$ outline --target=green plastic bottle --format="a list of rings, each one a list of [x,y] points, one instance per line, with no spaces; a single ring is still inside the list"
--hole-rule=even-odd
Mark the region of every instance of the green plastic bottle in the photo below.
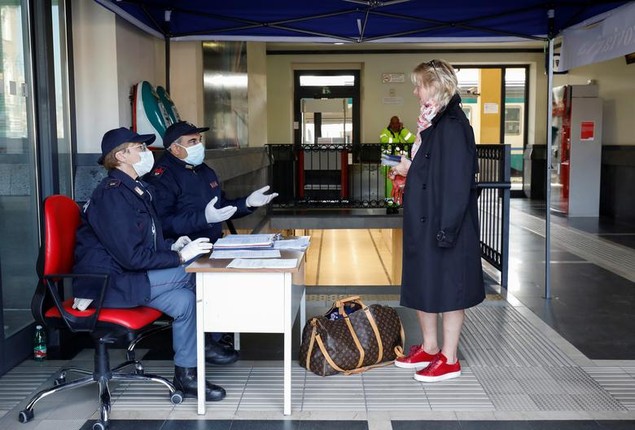
[[[41,325],[37,325],[36,328],[34,338],[34,360],[39,361],[46,360],[47,356],[47,342],[46,333],[44,329]]]

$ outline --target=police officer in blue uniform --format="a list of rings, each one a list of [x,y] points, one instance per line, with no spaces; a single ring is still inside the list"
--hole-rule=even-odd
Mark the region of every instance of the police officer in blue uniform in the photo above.
[[[165,235],[174,238],[184,234],[192,238],[207,237],[212,243],[222,236],[222,222],[231,218],[235,219],[252,213],[256,207],[267,205],[278,193],[264,194],[269,190],[269,186],[264,187],[245,197],[228,200],[221,188],[220,181],[213,169],[204,163],[205,147],[201,140],[201,133],[207,131],[208,127],[199,128],[190,122],[180,121],[167,128],[163,140],[167,152],[157,163],[155,168],[146,178],[156,189],[157,197],[156,206],[163,225]]]
[[[153,171],[146,176],[146,180],[153,185],[156,192],[155,205],[163,226],[163,234],[173,239],[185,234],[191,238],[208,238],[214,243],[222,234],[222,222],[232,218],[238,218],[252,213],[255,208],[267,205],[278,193],[267,193],[269,185],[252,192],[249,196],[235,199],[228,199],[221,188],[219,179],[214,170],[204,163],[205,151],[201,133],[207,131],[210,127],[198,127],[189,122],[181,121],[169,126],[164,135],[163,142],[166,149],[164,156],[158,161]],[[207,362],[214,364],[227,364],[235,362],[238,358],[238,353],[231,344],[222,341],[222,334],[215,333],[206,337],[206,352]]]
[[[98,162],[108,170],[108,176],[97,186],[88,202],[83,207],[81,224],[77,232],[74,273],[109,274],[109,282],[103,302],[105,307],[133,307],[143,305],[160,310],[173,318],[173,343],[175,368],[174,385],[188,397],[197,397],[196,338],[196,315],[194,281],[191,273],[185,273],[184,263],[210,250],[213,246],[206,237],[193,240],[186,236],[179,237],[176,241],[164,239],[160,221],[154,206],[155,199],[151,188],[139,178],[153,168],[154,158],[145,145],[155,140],[155,135],[140,135],[125,128],[119,128],[106,132],[101,143],[102,154]],[[74,280],[73,293],[75,297],[96,300],[99,290],[90,279]],[[223,388],[208,382],[206,386],[206,401],[221,401],[226,394]]]

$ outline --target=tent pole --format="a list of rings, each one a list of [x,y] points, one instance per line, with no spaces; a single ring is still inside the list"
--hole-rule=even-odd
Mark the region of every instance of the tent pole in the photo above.
[[[169,95],[170,93],[170,38],[167,34],[165,37],[165,73],[166,87],[166,91]]]
[[[553,112],[553,69],[554,47],[554,39],[550,36],[548,44],[548,101],[547,139],[546,162],[546,177],[545,181],[546,187],[545,229],[545,277],[544,298],[548,300],[552,298],[551,293],[551,274],[550,257],[551,253],[550,244],[551,235],[550,222],[551,190],[552,141],[553,139],[552,126],[553,120],[552,116]]]
[[[164,11],[164,19],[165,25],[163,33],[164,35],[165,43],[164,47],[165,51],[165,84],[166,92],[170,95],[170,35],[172,34],[171,29],[171,20],[172,10],[168,9]]]

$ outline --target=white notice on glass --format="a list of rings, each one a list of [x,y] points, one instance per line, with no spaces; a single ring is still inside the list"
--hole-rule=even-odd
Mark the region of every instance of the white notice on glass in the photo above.
[[[484,105],[483,112],[486,114],[496,114],[499,112],[499,108],[497,103],[484,103]]]
[[[280,258],[281,256],[280,251],[276,249],[272,249],[260,250],[256,249],[250,250],[235,250],[215,249],[211,254],[209,258],[212,259],[225,259],[246,258],[250,259],[267,258]]]
[[[233,260],[226,268],[247,269],[261,269],[265,268],[278,269],[289,269],[297,267],[297,258],[289,259],[248,259],[238,258]]]

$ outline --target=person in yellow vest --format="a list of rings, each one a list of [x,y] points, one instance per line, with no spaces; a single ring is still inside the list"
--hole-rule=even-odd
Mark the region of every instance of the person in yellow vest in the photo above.
[[[408,154],[408,150],[404,147],[407,143],[408,146],[414,142],[416,136],[406,128],[405,128],[397,115],[390,118],[390,122],[387,127],[383,129],[380,135],[380,142],[382,145],[382,153],[400,155],[401,153]],[[383,172],[386,176],[385,187],[385,198],[391,198],[392,192],[392,182],[386,175],[388,171],[384,165]]]
[[[400,120],[398,116],[393,116],[390,120],[390,122],[387,127],[383,129],[380,135],[380,142],[382,145],[389,144],[393,145],[398,143],[403,144],[405,143],[410,144],[415,141],[415,135],[406,128],[404,128],[403,124]]]

